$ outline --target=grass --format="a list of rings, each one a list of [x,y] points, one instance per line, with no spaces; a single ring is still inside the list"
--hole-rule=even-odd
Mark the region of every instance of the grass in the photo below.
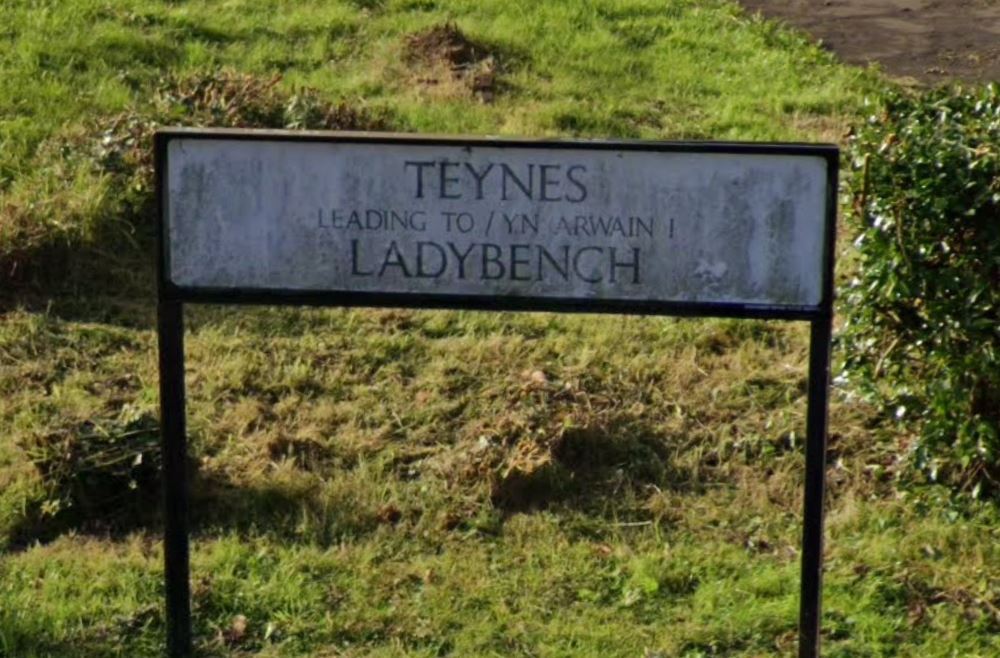
[[[791,656],[795,649],[807,331],[794,324],[512,314],[195,307],[187,315],[188,415],[194,461],[193,587],[198,649],[206,656]],[[874,74],[842,66],[803,38],[714,0],[629,0],[525,2],[410,0],[279,2],[9,1],[0,6],[0,75],[0,263],[4,269],[0,345],[0,656],[159,656],[164,627],[155,479],[155,454],[135,446],[154,428],[158,402],[148,202],[141,155],[148,122],[210,122],[220,107],[177,101],[185,85],[228,71],[279,84],[240,106],[238,120],[303,125],[341,103],[396,130],[605,137],[835,140],[881,83]],[[932,487],[901,496],[892,485],[896,435],[847,390],[834,397],[825,641],[828,656],[992,656],[1000,650],[998,509],[951,499]],[[412,35],[452,20],[485,56],[476,70],[496,76],[488,100],[448,66],[409,57]]]

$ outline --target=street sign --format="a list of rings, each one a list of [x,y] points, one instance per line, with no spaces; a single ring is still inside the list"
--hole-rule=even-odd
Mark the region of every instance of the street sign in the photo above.
[[[834,145],[512,140],[359,133],[173,129],[157,132],[155,157],[159,214],[159,334],[166,511],[165,542],[169,653],[187,657],[191,651],[182,311],[183,303],[245,303],[599,312],[808,320],[811,325],[800,624],[800,657],[818,656],[821,589],[823,505],[838,153]]]
[[[746,306],[791,310],[816,309],[823,301],[826,193],[829,163],[824,154],[654,150],[554,144],[525,145],[367,140],[289,141],[177,135],[167,146],[166,241],[167,282],[189,291],[319,292],[520,298],[542,303],[549,299]]]

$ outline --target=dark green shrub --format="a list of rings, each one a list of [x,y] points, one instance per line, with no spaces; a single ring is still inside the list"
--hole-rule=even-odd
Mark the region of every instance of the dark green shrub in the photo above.
[[[877,114],[871,116],[852,138],[852,218],[860,259],[856,275],[843,296],[847,325],[842,334],[847,376],[914,432],[907,461],[934,480],[947,482],[978,495],[996,491],[1000,472],[1000,88],[994,85],[979,89],[940,89],[920,96],[892,95]]]

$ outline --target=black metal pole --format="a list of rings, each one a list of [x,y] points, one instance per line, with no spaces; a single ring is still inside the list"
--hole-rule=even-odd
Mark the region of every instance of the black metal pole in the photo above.
[[[832,313],[811,321],[808,397],[803,542],[802,546],[799,651],[799,658],[817,658],[820,654],[823,552],[824,506],[827,434],[828,399],[832,329]]]
[[[160,300],[158,307],[158,330],[160,377],[161,428],[164,492],[164,540],[167,640],[167,653],[170,658],[186,658],[192,655],[189,572],[188,513],[188,487],[186,461],[185,401],[182,303]]]

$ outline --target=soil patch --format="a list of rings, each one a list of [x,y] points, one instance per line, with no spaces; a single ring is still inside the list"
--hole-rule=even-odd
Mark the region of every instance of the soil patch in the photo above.
[[[408,63],[415,71],[417,82],[424,86],[437,89],[444,95],[474,95],[485,102],[491,102],[497,93],[497,59],[489,48],[470,39],[453,23],[444,23],[411,35],[405,41],[405,56]]]
[[[780,19],[807,31],[847,62],[860,65],[878,61],[889,75],[909,79],[927,86],[954,80],[984,82],[1000,80],[1000,0],[740,0],[748,10],[761,12],[766,17]]]

